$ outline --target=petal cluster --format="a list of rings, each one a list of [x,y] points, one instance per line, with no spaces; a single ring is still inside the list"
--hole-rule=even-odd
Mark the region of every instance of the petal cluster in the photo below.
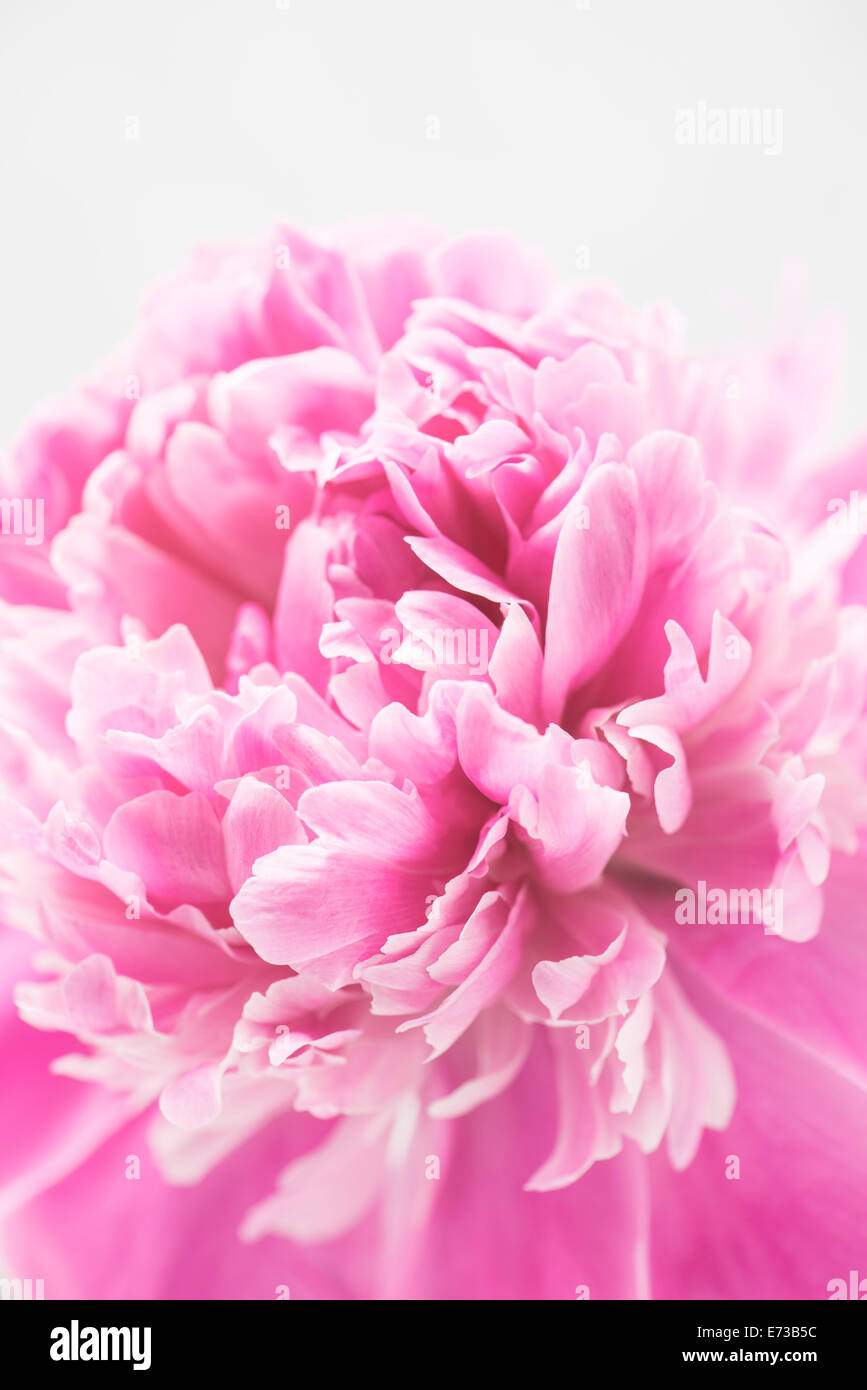
[[[814,438],[825,389],[824,344],[812,340],[728,364],[687,354],[677,318],[661,307],[635,311],[605,287],[557,284],[540,258],[499,233],[443,241],[424,227],[346,225],[312,238],[282,227],[260,244],[207,253],[150,295],[135,335],[91,383],[32,423],[12,453],[6,490],[45,501],[46,544],[3,536],[0,726],[2,912],[7,926],[34,939],[14,997],[26,1025],[66,1035],[51,1068],[105,1108],[98,1141],[139,1117],[155,1165],[170,1184],[201,1185],[222,1165],[270,1166],[268,1185],[242,1200],[238,1237],[327,1244],[376,1222],[389,1274],[346,1259],[362,1297],[418,1289],[414,1242],[435,1221],[462,1225],[446,1187],[460,1184],[466,1134],[515,1151],[515,1200],[591,1182],[595,1164],[662,1153],[675,1173],[691,1165],[707,1131],[726,1131],[743,1088],[721,999],[770,1018],[841,1076],[867,1081],[864,1047],[823,1009],[781,1006],[768,981],[797,1001],[801,953],[829,935],[825,887],[840,856],[855,856],[867,814],[867,611],[860,606],[858,544],[828,535]],[[834,463],[835,477],[857,480],[862,454]],[[288,1136],[288,1161],[271,1163],[273,1133]]]

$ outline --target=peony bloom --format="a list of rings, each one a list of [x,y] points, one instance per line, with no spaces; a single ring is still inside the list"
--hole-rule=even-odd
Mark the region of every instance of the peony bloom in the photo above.
[[[830,526],[827,514],[867,473],[863,449],[824,462],[817,446],[830,374],[822,335],[730,362],[689,356],[670,310],[634,310],[604,287],[557,284],[539,258],[501,234],[442,241],[423,227],[346,226],[310,239],[283,227],[262,244],[203,254],[147,301],[137,333],[91,383],[35,420],[13,451],[3,482],[9,499],[43,500],[45,537],[3,535],[0,707],[3,1101],[0,1208],[5,1266],[45,1280],[46,1297],[243,1298],[827,1298],[828,1282],[864,1265],[867,938],[858,919],[867,883],[867,608],[859,526]]]

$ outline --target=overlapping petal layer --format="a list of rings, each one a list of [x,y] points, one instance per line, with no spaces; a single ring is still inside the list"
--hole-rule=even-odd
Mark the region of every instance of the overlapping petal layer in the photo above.
[[[825,379],[821,341],[727,364],[688,356],[669,310],[633,310],[606,288],[556,284],[538,257],[501,234],[442,241],[425,228],[351,225],[310,238],[283,227],[258,245],[206,253],[150,296],[137,333],[95,381],[31,425],[9,460],[9,494],[45,502],[46,545],[4,535],[0,746],[6,1096],[14,1141],[2,1156],[0,1210],[13,1263],[40,1263],[55,1296],[467,1298],[818,1296],[858,1255],[846,1222],[864,1215],[855,1172],[864,1147],[862,836],[867,813],[867,628],[860,535],[831,535],[822,505],[823,476],[857,486],[863,450],[824,467],[813,446]],[[127,1235],[128,1268],[118,1271],[100,1234],[84,1234],[97,1206]],[[811,1199],[788,1221],[780,1213],[806,1189]]]

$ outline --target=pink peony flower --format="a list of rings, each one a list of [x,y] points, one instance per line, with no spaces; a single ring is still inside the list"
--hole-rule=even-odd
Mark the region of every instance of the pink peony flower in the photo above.
[[[10,499],[43,501],[46,540],[4,534],[0,702],[3,1102],[0,1203],[7,1266],[44,1277],[47,1297],[576,1298],[827,1297],[828,1282],[863,1264],[867,945],[858,915],[865,888],[867,625],[860,530],[828,525],[829,501],[865,480],[864,447],[829,462],[818,451],[830,373],[823,335],[731,362],[688,355],[669,310],[635,311],[604,287],[556,284],[541,260],[501,234],[441,241],[424,227],[347,226],[311,239],[281,227],[267,242],[201,255],[148,299],[137,334],[93,382],[34,422],[14,450],[3,482]]]

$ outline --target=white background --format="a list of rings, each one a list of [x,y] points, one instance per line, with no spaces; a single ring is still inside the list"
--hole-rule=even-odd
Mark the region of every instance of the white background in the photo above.
[[[858,0],[588,0],[490,0],[65,0],[2,0],[0,87],[0,445],[8,444],[28,411],[87,372],[130,327],[141,291],[150,280],[181,263],[194,243],[260,234],[278,215],[310,227],[349,215],[404,210],[424,214],[451,232],[498,224],[546,246],[562,274],[574,274],[577,247],[587,247],[592,275],[612,280],[634,299],[671,298],[684,313],[697,346],[768,329],[781,266],[793,254],[807,261],[813,307],[839,309],[849,338],[840,430],[867,427],[867,277],[865,273],[865,6]],[[759,148],[682,147],[674,139],[676,110],[700,103],[782,111],[783,151],[774,158]],[[440,118],[440,139],[426,139],[430,115]],[[130,116],[141,123],[138,140],[124,138]]]

